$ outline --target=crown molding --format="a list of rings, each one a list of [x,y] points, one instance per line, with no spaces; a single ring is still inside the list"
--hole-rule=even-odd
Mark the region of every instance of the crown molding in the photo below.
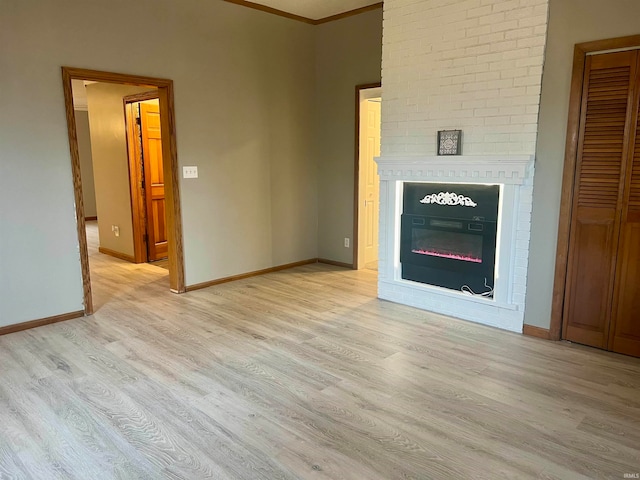
[[[370,5],[338,14],[326,17],[321,19],[313,20],[313,25],[318,25],[331,22],[352,16],[358,15],[364,13],[375,10],[382,9],[384,3],[380,2],[375,4]]]

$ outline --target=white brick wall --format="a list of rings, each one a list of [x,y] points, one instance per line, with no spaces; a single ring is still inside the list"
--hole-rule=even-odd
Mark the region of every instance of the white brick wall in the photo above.
[[[436,148],[436,131],[443,129],[463,129],[463,155],[501,154],[533,154],[535,150],[543,58],[546,33],[548,0],[384,0],[383,56],[382,80],[383,86],[382,155],[434,155]]]

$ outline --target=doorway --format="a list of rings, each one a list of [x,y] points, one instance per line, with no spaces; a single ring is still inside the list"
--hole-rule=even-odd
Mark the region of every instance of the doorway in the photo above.
[[[574,125],[570,116],[569,131],[575,129],[577,140],[575,146],[575,160],[565,162],[565,182],[570,174],[572,179],[567,238],[559,237],[559,249],[567,241],[566,275],[563,287],[562,338],[570,341],[629,355],[640,356],[640,51],[636,49],[606,53],[603,49],[583,58],[578,70],[574,64],[574,84],[572,100],[580,99]],[[566,219],[561,214],[561,226]]]
[[[381,100],[381,88],[379,84],[356,86],[356,153],[354,213],[355,222],[354,235],[354,269],[366,269],[377,270],[378,260],[379,200],[379,178],[374,158],[380,156]]]
[[[161,137],[160,147],[162,153],[165,202],[165,215],[167,238],[167,254],[169,270],[169,287],[172,292],[181,293],[185,291],[182,233],[178,184],[178,168],[175,132],[175,117],[173,105],[173,84],[172,80],[73,68],[69,67],[62,67],[62,74],[66,113],[72,168],[79,248],[83,282],[84,310],[86,316],[94,313],[89,265],[82,183],[72,91],[72,80],[76,80],[157,88]]]
[[[127,149],[129,166],[133,228],[134,255],[136,263],[151,262],[164,262],[168,256],[167,227],[165,219],[166,205],[165,185],[162,150],[161,119],[159,101],[157,92],[152,91],[123,97],[125,116]]]

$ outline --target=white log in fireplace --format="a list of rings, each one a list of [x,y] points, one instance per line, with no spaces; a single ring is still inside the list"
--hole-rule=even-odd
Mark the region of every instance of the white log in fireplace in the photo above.
[[[377,159],[380,182],[380,221],[378,294],[379,298],[458,318],[517,332],[522,332],[524,315],[529,247],[534,167],[533,157],[528,155],[511,155],[507,156],[439,156],[417,157],[381,157]],[[427,182],[449,184],[461,183],[468,184],[500,185],[500,199],[498,209],[498,229],[496,247],[496,260],[493,298],[477,295],[403,279],[400,252],[401,217],[403,210],[403,187],[406,182]]]

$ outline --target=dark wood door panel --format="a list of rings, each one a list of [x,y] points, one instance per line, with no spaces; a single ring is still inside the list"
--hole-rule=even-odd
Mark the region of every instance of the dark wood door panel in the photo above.
[[[578,212],[573,238],[569,280],[567,309],[565,315],[566,327],[566,337],[575,342],[606,349],[611,307],[611,275],[615,259],[614,244],[614,225],[615,209],[601,209],[581,208]]]
[[[611,343],[611,350],[618,352],[636,356],[640,356],[640,223],[627,223],[622,233],[621,249],[619,266],[620,270],[617,284],[616,293],[617,302],[615,312],[615,325]]]

